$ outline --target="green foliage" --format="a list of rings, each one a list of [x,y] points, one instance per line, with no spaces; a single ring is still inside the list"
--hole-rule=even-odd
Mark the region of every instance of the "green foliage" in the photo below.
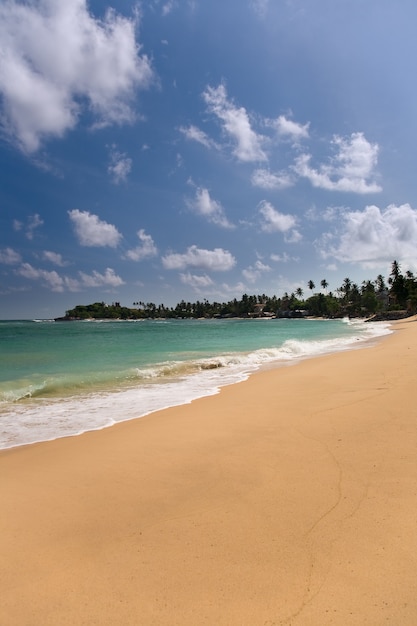
[[[210,302],[206,299],[193,303],[182,300],[174,307],[166,307],[162,304],[147,303],[140,301],[134,303],[134,308],[122,307],[119,303],[107,304],[101,302],[85,305],[79,305],[66,312],[65,319],[117,319],[190,318],[240,317],[244,318],[271,315],[279,317],[299,317],[307,315],[325,317],[364,317],[379,313],[400,310],[405,310],[409,313],[417,313],[417,279],[409,270],[403,276],[399,264],[394,260],[387,288],[384,278],[380,275],[373,281],[364,281],[360,288],[347,277],[336,291],[337,295],[330,293],[315,293],[303,300],[303,288],[299,287],[289,296],[286,292],[282,298],[275,296],[243,294],[240,300],[234,299],[226,303]],[[328,282],[324,278],[320,282],[322,289],[327,290]],[[307,287],[312,291],[315,287],[314,281],[308,280]]]
[[[138,310],[120,306],[115,304],[111,305],[108,305],[103,302],[98,302],[87,305],[78,305],[72,309],[67,311],[65,316],[66,318],[81,319],[136,319],[140,317],[140,313]]]

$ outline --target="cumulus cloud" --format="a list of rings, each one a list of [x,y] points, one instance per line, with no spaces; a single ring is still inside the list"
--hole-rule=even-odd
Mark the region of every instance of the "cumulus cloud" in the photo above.
[[[309,123],[302,125],[287,118],[283,115],[280,115],[277,119],[270,122],[271,126],[277,130],[279,136],[283,138],[287,138],[291,140],[296,143],[303,139],[307,139],[309,136]]]
[[[336,155],[331,159],[329,164],[322,164],[316,169],[310,166],[311,155],[303,154],[296,159],[294,168],[299,176],[307,178],[314,187],[345,192],[353,192],[363,194],[381,191],[381,187],[375,182],[377,160],[379,148],[377,144],[372,144],[366,140],[362,132],[352,133],[351,138],[334,137],[332,143],[337,151]]]
[[[285,241],[288,243],[296,243],[300,242],[303,238],[301,234],[297,229],[292,229],[289,233],[285,235]]]
[[[195,198],[188,201],[188,206],[196,213],[204,217],[213,223],[224,228],[234,228],[233,224],[230,223],[226,216],[222,205],[217,201],[211,198],[208,189],[204,188],[198,188],[196,191]]]
[[[210,287],[214,284],[212,279],[206,275],[195,275],[188,272],[186,273],[180,273],[180,279],[182,283],[190,286],[197,291]]]
[[[131,260],[136,261],[140,261],[146,258],[153,257],[157,255],[158,251],[151,236],[146,234],[145,229],[141,229],[136,233],[140,241],[140,245],[135,248],[131,249],[127,251],[125,257]]]
[[[109,9],[103,19],[97,19],[88,11],[87,0],[73,0],[66,2],[43,0],[24,2],[20,0],[11,0],[0,4],[0,92],[2,96],[2,130],[27,153],[32,153],[39,149],[42,141],[49,137],[61,137],[76,125],[81,112],[87,105],[95,117],[97,125],[131,122],[134,118],[133,99],[136,89],[149,87],[154,75],[148,58],[141,54],[135,35],[138,17],[128,19]]]
[[[110,163],[107,170],[114,184],[118,184],[126,181],[132,167],[132,159],[127,156],[127,154],[118,151],[115,146],[112,146],[110,152]]]
[[[176,253],[170,253],[162,258],[162,262],[165,269],[178,270],[183,270],[189,267],[200,268],[209,271],[227,271],[233,268],[236,264],[236,260],[230,252],[220,248],[216,248],[212,250],[200,249],[195,244],[188,248],[186,252],[182,254]]]
[[[398,259],[416,264],[417,238],[417,210],[412,208],[408,203],[400,206],[390,205],[384,210],[374,205],[368,206],[362,211],[347,211],[343,216],[342,228],[337,232],[326,233],[319,245],[322,254],[325,258],[334,257],[341,262],[347,262],[358,263],[365,267],[375,267],[384,263],[390,263],[394,259]]]
[[[11,248],[7,247],[0,250],[0,263],[8,265],[15,265],[21,263],[21,258],[20,254]]]
[[[273,232],[279,232],[286,233],[295,227],[297,222],[295,217],[291,215],[282,213],[276,210],[270,202],[266,201],[262,201],[258,207],[258,210],[262,217],[261,228],[264,232],[272,233]]]
[[[95,270],[91,274],[87,274],[83,272],[79,272],[81,279],[82,286],[87,287],[100,287],[104,286],[111,287],[117,287],[125,284],[122,278],[116,274],[112,268],[106,268],[104,275]]]
[[[60,292],[64,291],[65,281],[56,271],[48,271],[35,268],[30,263],[23,263],[15,273],[30,280],[39,280],[47,287],[56,292]]]
[[[68,212],[70,219],[71,220],[80,245],[94,247],[104,247],[106,246],[116,248],[122,236],[118,231],[115,226],[99,219],[97,215],[92,214],[87,211],[81,211],[75,209]]]
[[[265,264],[258,260],[255,264],[250,266],[242,271],[242,274],[247,282],[252,283],[259,279],[262,274],[263,273],[271,271],[271,267]]]
[[[251,177],[251,181],[252,185],[263,189],[272,190],[284,189],[293,186],[294,182],[294,178],[289,172],[280,172],[274,173],[266,169],[259,168],[254,171]]]
[[[43,251],[42,255],[44,260],[51,262],[51,263],[60,267],[63,267],[68,264],[62,259],[62,255],[58,253],[56,253],[52,251]]]
[[[263,137],[259,135],[252,129],[249,115],[244,107],[236,107],[227,97],[226,87],[221,84],[215,88],[208,86],[203,93],[203,97],[209,111],[217,116],[222,123],[224,132],[229,135],[235,144],[234,154],[239,161],[248,162],[253,162],[266,161],[267,157],[262,147]]]
[[[79,272],[80,279],[73,278],[59,275],[56,271],[49,271],[37,268],[28,263],[23,263],[19,268],[15,270],[16,274],[29,280],[40,281],[44,287],[48,288],[55,292],[62,292],[66,290],[73,291],[78,291],[85,287],[117,287],[125,283],[111,268],[107,268],[103,274],[94,270],[91,275],[83,272]]]

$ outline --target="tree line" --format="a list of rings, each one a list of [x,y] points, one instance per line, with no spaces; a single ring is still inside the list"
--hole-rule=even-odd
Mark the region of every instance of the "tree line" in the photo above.
[[[107,304],[100,302],[87,305],[79,305],[67,311],[64,318],[56,319],[143,319],[166,318],[212,318],[273,316],[278,317],[302,317],[307,315],[333,318],[342,317],[367,317],[380,314],[382,316],[401,312],[405,315],[417,313],[417,279],[411,271],[407,271],[403,274],[397,261],[393,261],[387,282],[381,274],[374,280],[366,280],[359,285],[346,278],[336,292],[327,292],[328,284],[326,278],[320,281],[321,292],[314,292],[316,286],[313,280],[308,280],[307,285],[310,295],[304,293],[300,286],[291,294],[285,293],[282,297],[244,294],[239,301],[236,297],[228,302],[210,302],[206,299],[194,302],[182,300],[173,307],[141,301],[134,302],[132,308],[120,306],[120,303]]]

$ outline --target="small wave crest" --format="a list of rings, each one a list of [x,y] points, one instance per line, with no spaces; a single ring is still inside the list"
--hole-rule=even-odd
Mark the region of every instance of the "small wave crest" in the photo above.
[[[15,381],[11,387],[9,383],[0,383],[0,403],[15,403],[30,399],[64,397],[86,393],[120,390],[150,384],[159,384],[182,380],[200,372],[214,375],[218,370],[226,371],[231,375],[241,371],[250,372],[264,365],[298,360],[332,352],[350,349],[377,337],[391,332],[388,324],[378,323],[365,323],[361,321],[347,319],[346,323],[355,331],[349,335],[317,340],[311,339],[288,339],[276,347],[262,348],[249,352],[239,352],[219,354],[206,357],[167,361],[144,367],[135,367],[124,370],[101,371],[51,375],[46,377]]]
[[[46,387],[46,381],[36,383],[26,382],[20,382],[12,387],[5,387],[3,384],[3,390],[0,386],[0,404],[4,404],[15,403],[29,398],[33,398],[43,394]]]
[[[90,430],[100,429],[115,423],[139,417],[169,407],[188,403],[197,398],[217,393],[221,387],[244,380],[254,371],[264,366],[284,364],[326,353],[351,349],[377,337],[391,332],[387,324],[354,322],[350,334],[317,340],[311,339],[287,339],[281,345],[244,352],[219,354],[185,360],[168,361],[150,366],[103,373],[98,372],[71,376],[57,375],[43,378],[19,380],[11,387],[6,383],[0,383],[0,447],[4,448],[78,434]]]

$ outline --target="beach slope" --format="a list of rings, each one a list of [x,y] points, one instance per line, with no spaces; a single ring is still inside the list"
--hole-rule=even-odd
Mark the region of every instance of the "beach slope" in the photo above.
[[[413,318],[392,324],[395,332],[372,347],[311,359],[295,365],[257,373],[246,382],[223,388],[220,394],[81,436],[8,450],[0,453],[0,624],[18,626],[112,625],[135,626],[262,626],[389,625],[414,626],[417,622],[417,404],[416,400],[417,324]]]

